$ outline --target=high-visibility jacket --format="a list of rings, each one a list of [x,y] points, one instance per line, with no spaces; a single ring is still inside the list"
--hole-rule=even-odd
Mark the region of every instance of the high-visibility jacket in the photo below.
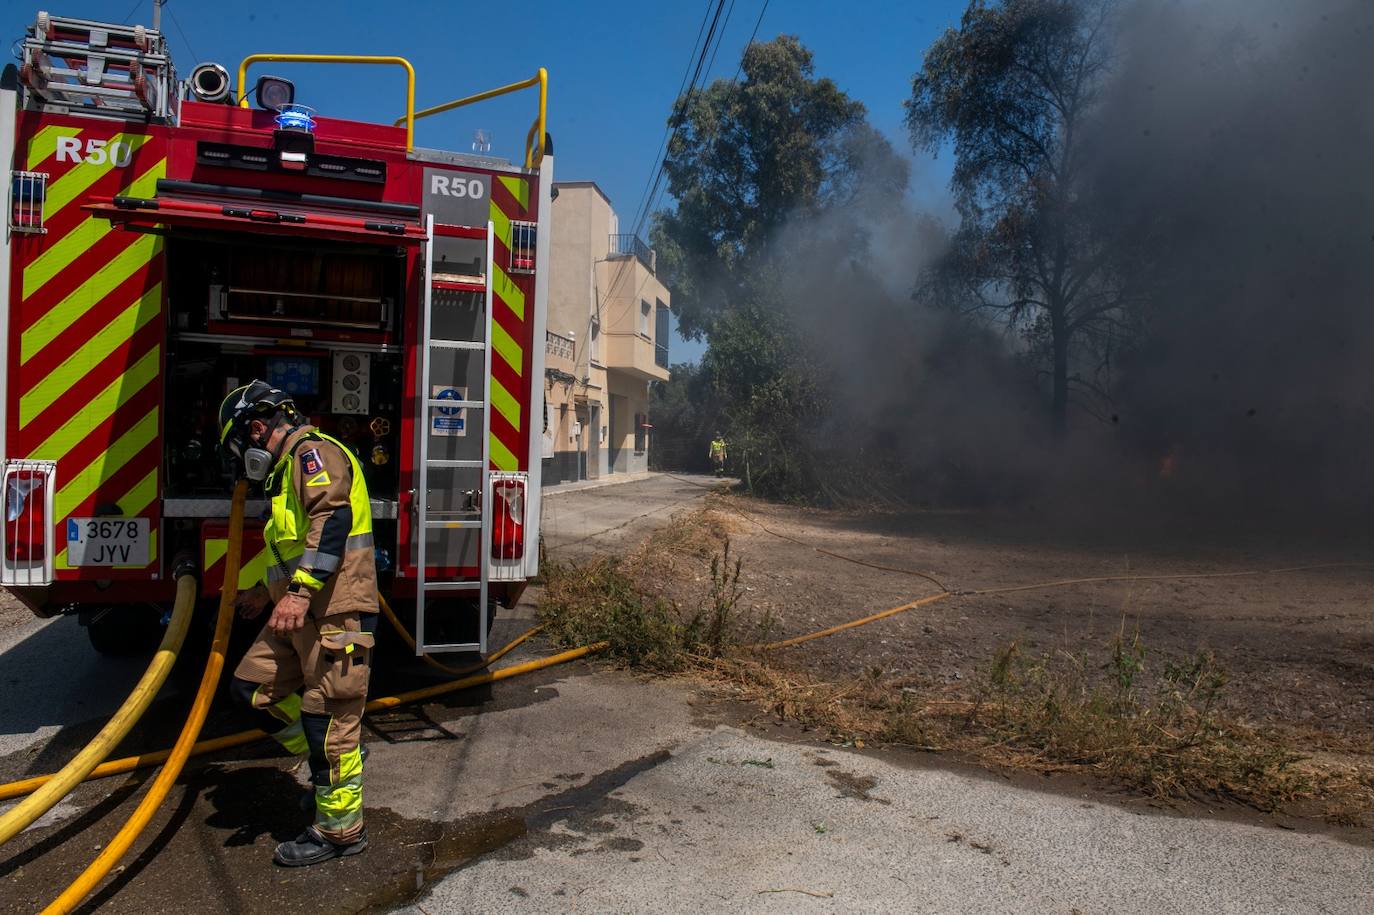
[[[352,611],[368,613],[378,610],[376,574],[370,501],[360,464],[346,446],[307,424],[292,431],[285,440],[280,456],[265,485],[271,504],[263,535],[271,557],[266,582],[274,600],[280,600],[291,582],[296,582],[311,595],[311,612],[316,618]]]

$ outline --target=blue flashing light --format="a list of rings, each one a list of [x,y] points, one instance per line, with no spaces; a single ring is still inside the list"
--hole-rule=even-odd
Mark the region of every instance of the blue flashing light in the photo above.
[[[313,134],[316,125],[313,118],[314,110],[307,106],[295,104],[289,104],[281,107],[274,120],[280,129],[298,130]]]

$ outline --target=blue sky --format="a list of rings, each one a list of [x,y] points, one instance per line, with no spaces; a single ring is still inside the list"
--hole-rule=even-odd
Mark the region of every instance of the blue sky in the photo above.
[[[670,106],[680,86],[708,3],[604,0],[597,2],[449,3],[413,0],[213,4],[195,0],[171,0],[164,9],[163,22],[181,76],[201,61],[222,62],[233,74],[244,55],[260,52],[391,54],[407,57],[417,69],[417,108],[522,79],[543,65],[550,71],[550,125],[558,180],[595,180],[610,197],[625,225],[632,221],[652,172]],[[955,24],[967,1],[837,3],[832,0],[771,0],[758,31],[759,41],[794,33],[815,53],[815,69],[867,106],[872,123],[909,155],[901,108],[924,49],[947,27]],[[251,71],[278,73],[297,82],[297,99],[326,116],[388,121],[404,112],[404,82],[399,69],[272,64]],[[417,144],[459,150],[470,150],[475,128],[493,133],[493,153],[516,159],[536,110],[533,91],[454,111],[417,124]],[[41,5],[56,14],[101,20],[151,22],[152,0],[5,0],[2,24],[16,39]],[[732,78],[764,0],[726,0],[730,15],[710,76]],[[950,162],[916,160],[912,196],[918,205],[942,210]],[[672,360],[697,359],[703,346],[674,339]]]

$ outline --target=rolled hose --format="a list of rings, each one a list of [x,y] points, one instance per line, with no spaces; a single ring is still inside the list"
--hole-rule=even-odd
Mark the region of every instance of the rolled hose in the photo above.
[[[240,565],[244,509],[248,483],[242,479],[236,486],[233,495],[220,601],[211,651],[188,717],[166,763],[129,819],[98,856],[58,898],[45,909],[44,913],[67,913],[80,903],[110,871],[146,827],[178,777],[203,726],[223,668],[235,606]]]
[[[177,576],[175,604],[170,622],[157,651],[145,672],[124,702],[95,737],[58,773],[46,777],[40,789],[0,817],[0,844],[4,844],[37,820],[86,779],[124,738],[143,715],[161,688],[178,656],[185,639],[196,602],[197,582],[194,574],[188,573]],[[0,793],[0,800],[17,795]]]

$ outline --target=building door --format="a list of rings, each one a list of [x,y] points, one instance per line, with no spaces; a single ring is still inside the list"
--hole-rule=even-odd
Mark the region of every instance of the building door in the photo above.
[[[599,404],[590,404],[589,409],[589,421],[584,430],[584,434],[582,450],[582,459],[584,471],[583,479],[596,479],[600,477],[599,452],[601,441],[601,410]]]
[[[575,411],[576,428],[580,430],[574,438],[574,447],[571,465],[567,471],[567,478],[574,481],[587,479],[587,473],[588,465],[586,444],[589,438],[588,409],[584,406],[578,406]]]
[[[613,474],[624,471],[621,461],[623,449],[623,436],[624,430],[619,427],[623,424],[622,417],[624,399],[622,395],[608,394],[609,405],[609,439],[608,444],[609,472]]]

